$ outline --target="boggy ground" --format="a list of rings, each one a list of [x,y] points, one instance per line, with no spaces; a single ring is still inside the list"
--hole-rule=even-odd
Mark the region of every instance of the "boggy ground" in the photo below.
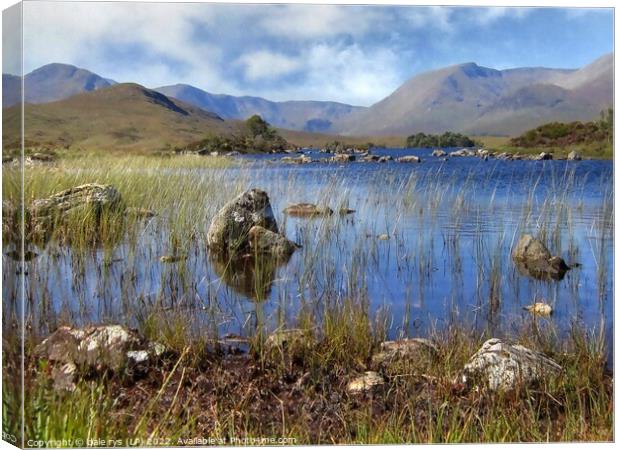
[[[463,366],[488,336],[475,334],[465,328],[452,328],[432,336],[438,352],[401,358],[380,369],[372,361],[372,355],[377,353],[381,334],[357,304],[349,303],[330,313],[331,318],[316,332],[307,323],[301,339],[271,345],[259,336],[251,340],[247,352],[220,347],[219,351],[203,342],[185,343],[184,350],[170,350],[161,364],[137,379],[118,374],[84,377],[74,392],[61,393],[53,389],[48,367],[39,360],[29,359],[26,381],[26,438],[46,441],[52,439],[132,439],[145,445],[184,445],[195,439],[214,439],[218,443],[239,444],[235,439],[260,438],[287,439],[278,443],[312,444],[351,443],[580,441],[613,441],[613,400],[612,375],[605,368],[601,341],[575,328],[569,340],[559,343],[544,323],[532,322],[517,340],[530,348],[542,351],[563,366],[562,373],[508,392],[492,392],[482,387],[466,386],[458,381]],[[367,392],[351,393],[347,388],[349,381],[370,368],[377,369],[385,379],[385,384]]]

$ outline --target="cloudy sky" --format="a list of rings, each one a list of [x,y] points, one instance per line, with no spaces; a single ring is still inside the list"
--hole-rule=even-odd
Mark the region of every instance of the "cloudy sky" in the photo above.
[[[502,69],[521,66],[580,67],[613,49],[613,13],[611,9],[499,8],[298,5],[255,5],[211,4],[26,2],[24,7],[25,55],[24,63],[26,72],[50,62],[61,62],[77,65],[118,81],[134,81],[149,87],[178,83],[188,83],[211,92],[262,96],[274,100],[301,99],[332,100],[367,106],[383,98],[416,73],[452,64],[473,61],[481,65]],[[4,71],[15,72],[5,65]]]

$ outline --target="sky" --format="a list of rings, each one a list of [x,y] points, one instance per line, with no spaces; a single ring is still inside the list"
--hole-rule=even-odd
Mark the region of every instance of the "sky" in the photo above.
[[[47,63],[58,62],[73,64],[119,82],[136,82],[151,88],[169,84],[186,83],[213,93],[260,96],[273,100],[328,100],[367,106],[382,99],[415,74],[466,61],[498,69],[529,66],[568,68],[580,67],[613,50],[613,9],[553,8],[373,6],[165,3],[79,3],[38,1],[24,3],[24,68],[26,73]],[[18,68],[4,56],[3,72],[18,73]]]

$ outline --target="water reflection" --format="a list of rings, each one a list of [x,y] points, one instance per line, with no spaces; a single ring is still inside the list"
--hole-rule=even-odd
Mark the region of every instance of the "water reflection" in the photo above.
[[[290,259],[290,255],[277,258],[271,256],[263,253],[228,256],[222,253],[210,253],[209,258],[212,268],[222,281],[235,292],[255,301],[262,302],[270,297],[273,285],[278,267],[286,265]]]

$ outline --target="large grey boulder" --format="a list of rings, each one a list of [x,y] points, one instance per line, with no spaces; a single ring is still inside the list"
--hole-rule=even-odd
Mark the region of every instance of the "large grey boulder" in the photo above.
[[[258,226],[278,234],[278,228],[267,193],[258,189],[252,189],[241,194],[224,206],[213,218],[207,234],[207,242],[211,249],[233,253],[249,249],[248,235],[252,227]]]
[[[249,231],[248,235],[250,248],[254,254],[265,254],[280,258],[287,258],[291,256],[297,248],[297,245],[282,235],[269,230],[260,226],[253,226]]]
[[[126,369],[130,372],[144,369],[165,351],[164,347],[157,343],[149,343],[142,339],[134,332],[121,325],[104,325],[79,328],[73,328],[65,326],[59,328],[35,348],[35,355],[45,359],[53,364],[52,376],[56,387],[60,389],[73,390],[75,378],[79,373],[92,372],[100,373],[107,370],[116,371]]]
[[[507,343],[497,338],[493,338],[486,341],[482,346],[470,359],[463,369],[461,381],[468,386],[480,385],[494,391],[501,390],[511,390],[520,385],[525,385],[549,376],[558,375],[562,369],[556,362],[542,354],[529,349],[521,345]]]
[[[552,255],[545,245],[539,240],[528,234],[524,234],[519,240],[512,252],[512,257],[515,262],[520,273],[530,276],[537,279],[550,279],[561,280],[570,268],[561,257]]]

